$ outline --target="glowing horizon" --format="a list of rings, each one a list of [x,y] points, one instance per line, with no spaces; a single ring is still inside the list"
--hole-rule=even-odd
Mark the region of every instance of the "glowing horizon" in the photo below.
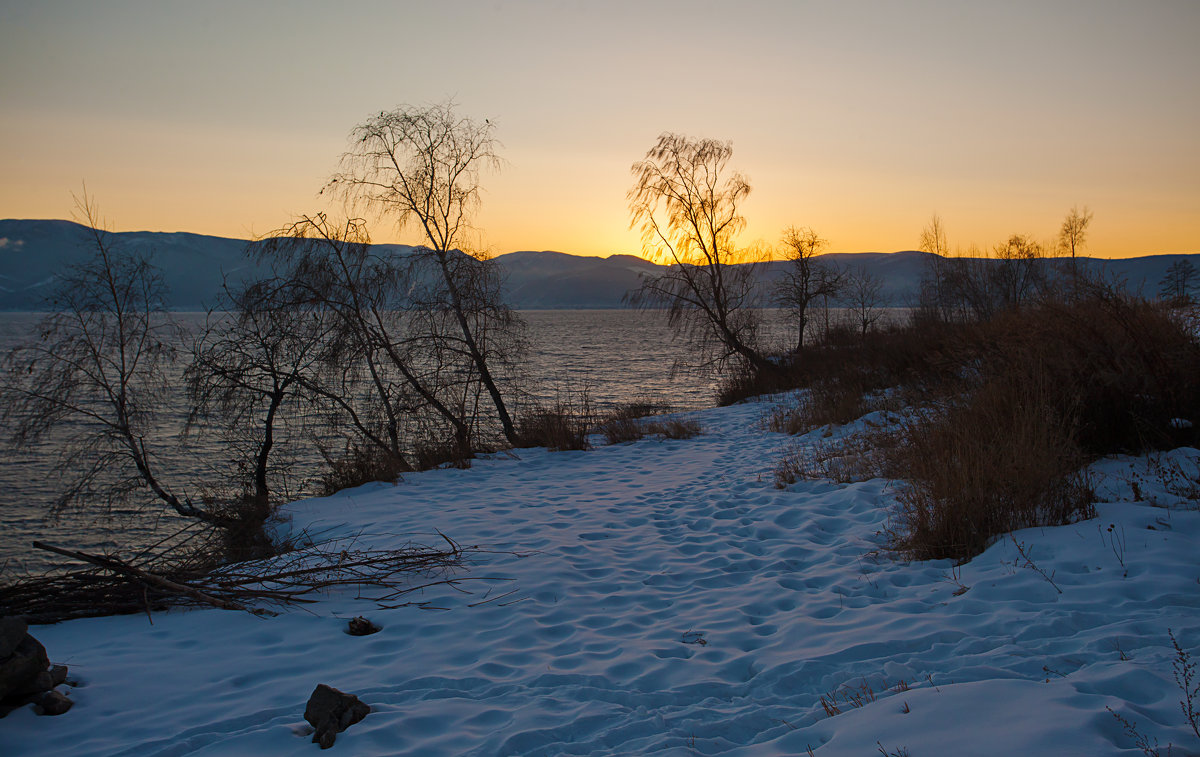
[[[643,254],[637,230],[630,230],[625,194],[633,182],[629,170],[663,130],[733,141],[733,165],[755,189],[742,207],[748,225],[739,242],[775,244],[786,226],[810,226],[829,242],[828,253],[916,249],[921,229],[935,211],[945,223],[951,248],[990,248],[1016,232],[1051,242],[1070,208],[1087,206],[1094,215],[1083,254],[1099,258],[1200,251],[1200,98],[1191,93],[1200,72],[1200,52],[1190,39],[1200,26],[1200,6],[1192,4],[1079,2],[988,5],[758,2],[732,9],[720,3],[576,4],[540,2],[347,5],[335,10],[317,2],[239,4],[223,0],[194,7],[130,0],[102,4],[67,0],[5,7],[0,33],[0,88],[6,103],[0,126],[6,181],[0,188],[0,217],[67,218],[84,180],[114,230],[182,231],[237,238],[263,235],[300,213],[341,212],[316,194],[334,168],[351,128],[379,109],[454,99],[462,114],[495,121],[505,167],[486,177],[474,244],[494,252],[553,250],[580,255]],[[374,242],[419,242],[371,218]],[[722,54],[713,62],[688,40],[710,40]],[[340,23],[370,12],[370,24]]]

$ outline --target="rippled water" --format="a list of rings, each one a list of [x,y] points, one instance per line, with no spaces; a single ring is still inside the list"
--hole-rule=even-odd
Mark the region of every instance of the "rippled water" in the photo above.
[[[592,311],[528,311],[521,313],[529,327],[530,347],[526,373],[536,397],[550,401],[563,386],[575,392],[586,386],[593,404],[602,410],[615,404],[650,398],[664,400],[677,409],[691,409],[712,405],[715,384],[691,375],[672,375],[671,367],[685,348],[673,339],[662,313],[627,310],[596,310]],[[23,566],[37,571],[49,564],[50,555],[30,548],[30,541],[39,539],[92,551],[152,543],[187,523],[153,503],[141,511],[131,507],[100,518],[95,508],[87,512],[67,512],[56,520],[46,514],[62,482],[53,445],[45,443],[18,454],[4,448],[0,471],[0,575]],[[175,444],[165,447],[165,461],[189,474],[201,474],[220,450]],[[0,314],[0,350],[30,338],[40,316],[36,314]],[[319,473],[321,461],[314,455],[300,463]],[[199,323],[203,316],[184,314],[181,319]],[[772,323],[778,328],[778,317],[773,314]]]

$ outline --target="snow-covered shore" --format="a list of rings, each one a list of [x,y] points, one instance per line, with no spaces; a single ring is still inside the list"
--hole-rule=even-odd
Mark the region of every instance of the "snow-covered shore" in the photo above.
[[[581,452],[526,450],[477,461],[470,470],[439,470],[290,505],[288,529],[332,536],[360,534],[362,546],[385,547],[440,530],[461,544],[482,546],[459,589],[440,585],[405,599],[429,603],[382,609],[346,590],[270,619],[220,610],[192,610],[84,620],[30,629],[83,685],[68,691],[76,707],[58,718],[38,718],[28,706],[0,720],[0,752],[6,755],[291,755],[316,750],[302,716],[306,700],[318,682],[358,695],[373,711],[338,737],[333,750],[355,755],[798,755],[871,755],[1087,755],[1141,754],[1107,706],[1177,753],[1200,750],[1179,709],[1168,627],[1184,649],[1200,655],[1200,517],[1195,501],[1170,509],[1158,506],[1174,499],[1148,459],[1111,459],[1094,466],[1099,518],[1069,526],[1021,531],[965,565],[906,562],[882,550],[892,493],[888,481],[798,483],[781,492],[772,486],[771,470],[790,438],[760,430],[761,403],[691,413],[706,433],[688,441],[645,440]],[[363,638],[343,634],[347,618],[368,615],[383,631]],[[1165,456],[1193,470],[1200,453],[1186,448]]]

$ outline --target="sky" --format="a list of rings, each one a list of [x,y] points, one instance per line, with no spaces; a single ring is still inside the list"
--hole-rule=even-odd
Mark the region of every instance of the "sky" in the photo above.
[[[838,252],[913,250],[933,212],[941,217],[952,247],[989,249],[1016,232],[1051,242],[1072,206],[1093,212],[1085,253],[1105,258],[1200,250],[1200,2],[858,2],[563,1],[489,2],[70,0],[0,0],[0,218],[68,218],[84,183],[113,230],[184,231],[241,238],[268,233],[300,214],[344,211],[318,192],[338,164],[351,128],[384,109],[454,100],[460,114],[494,122],[504,166],[485,176],[472,244],[496,252],[550,249],[589,255],[641,252],[640,234],[629,228],[630,169],[665,131],[733,142],[732,166],[747,176],[754,190],[741,207],[748,223],[740,241],[775,244],[787,226],[811,226]],[[417,242],[415,232],[372,217],[375,242]]]

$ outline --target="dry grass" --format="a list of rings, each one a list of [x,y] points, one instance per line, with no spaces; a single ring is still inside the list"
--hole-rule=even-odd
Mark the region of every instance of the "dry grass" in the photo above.
[[[599,422],[597,430],[603,435],[608,445],[635,441],[645,437],[646,431],[640,419],[666,410],[666,405],[648,400],[619,405],[611,411]]]
[[[636,441],[649,436],[660,436],[667,439],[690,439],[702,433],[702,427],[696,421],[674,419],[655,421],[643,421],[633,418],[611,418],[601,424],[599,429],[608,444],[615,444]]]
[[[590,414],[575,407],[559,403],[549,406],[536,406],[518,418],[517,427],[522,447],[545,447],[552,450],[584,450],[589,448],[588,433],[590,426]]]
[[[645,427],[637,418],[625,417],[610,417],[601,423],[598,430],[604,437],[606,443],[610,445],[630,442],[639,440],[645,437],[646,433]]]
[[[656,421],[646,424],[646,429],[648,433],[661,436],[667,439],[690,439],[702,433],[703,429],[699,423],[691,420],[670,419],[663,421]]]
[[[1024,380],[993,380],[939,414],[907,425],[902,442],[892,451],[890,466],[906,476],[898,495],[900,505],[894,525],[894,546],[914,559],[966,559],[983,551],[996,537],[1013,530],[1040,525],[1058,525],[1093,516],[1093,495],[1079,472],[1086,460],[1074,440],[1075,419],[1055,406],[1047,386],[1035,378]]]
[[[882,429],[844,437],[835,441],[821,441],[806,445],[795,445],[788,449],[776,466],[773,475],[775,486],[781,489],[802,480],[832,480],[838,483],[847,483],[881,477],[890,477],[888,469],[889,460],[888,451],[899,442],[899,436],[893,431]]]
[[[596,418],[588,388],[577,390],[561,390],[555,402],[547,405],[535,404],[520,415],[516,422],[521,447],[545,447],[552,450],[585,450],[590,448],[588,437]]]
[[[662,414],[670,411],[670,407],[665,403],[649,400],[640,400],[629,404],[619,405],[597,424],[597,429],[604,437],[607,444],[616,444],[636,441],[651,435],[655,435],[670,439],[689,439],[703,432],[701,426],[695,421],[675,419],[662,419],[646,420],[647,416]]]
[[[879,392],[869,392],[851,380],[842,381],[822,379],[805,391],[797,394],[792,402],[782,402],[772,407],[764,417],[763,424],[766,430],[793,435],[803,434],[820,427],[845,425],[871,412],[884,410],[899,411],[904,404],[892,396]]]
[[[328,471],[317,480],[317,493],[321,496],[329,496],[344,489],[356,487],[371,482],[394,482],[404,473],[412,470],[410,466],[378,447],[372,445],[348,443],[340,457],[335,458],[325,453]]]
[[[472,451],[463,449],[453,441],[434,442],[428,441],[418,445],[413,453],[413,463],[417,470],[428,470],[446,466],[463,469],[469,468],[471,463]]]

